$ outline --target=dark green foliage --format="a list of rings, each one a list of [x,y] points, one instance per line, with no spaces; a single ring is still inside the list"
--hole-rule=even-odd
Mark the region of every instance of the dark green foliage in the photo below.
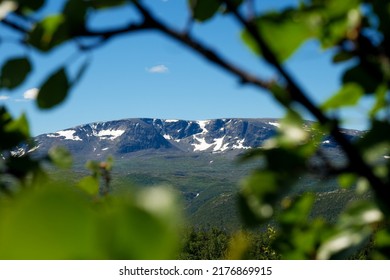
[[[235,250],[233,243],[238,242],[234,240],[237,238],[236,234],[222,229],[211,227],[213,228],[191,228],[187,229],[184,235],[183,247],[178,259],[187,260],[216,260],[227,259],[235,253],[231,250]],[[248,232],[240,234],[246,241],[248,245],[242,252],[242,257],[246,259],[257,260],[267,260],[278,259],[279,257],[271,247],[271,243],[273,236],[273,229],[269,228],[267,232]]]
[[[32,65],[27,57],[19,57],[17,58],[9,59],[2,67],[0,74],[0,88],[2,87],[10,89],[13,89],[19,86],[26,78],[32,69]]]

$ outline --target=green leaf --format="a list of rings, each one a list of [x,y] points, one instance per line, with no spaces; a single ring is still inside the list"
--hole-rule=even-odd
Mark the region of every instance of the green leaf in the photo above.
[[[338,109],[338,108],[350,106],[354,106],[358,103],[360,99],[364,94],[362,87],[357,83],[347,83],[335,94],[320,107],[324,110]]]
[[[3,66],[1,70],[0,83],[0,87],[4,87],[9,89],[13,89],[20,85],[26,78],[32,69],[32,65],[27,57],[20,57],[18,58],[14,58],[7,61]]]
[[[48,153],[49,157],[54,164],[58,167],[63,168],[69,168],[71,167],[73,162],[71,154],[70,155],[69,151],[62,147],[54,147],[50,149]]]
[[[175,256],[180,245],[180,241],[179,230],[182,226],[181,213],[181,206],[177,201],[176,195],[170,190],[166,188],[159,187],[146,189],[133,195],[134,201],[127,201],[123,199],[113,198],[113,203],[109,205],[109,212],[107,212],[106,223],[103,228],[102,234],[108,237],[104,245],[107,250],[117,259],[169,259]]]
[[[334,235],[323,242],[318,250],[317,259],[344,259],[348,257],[352,254],[363,248],[368,243],[371,234],[370,230],[366,229],[359,230],[353,229],[346,229],[348,230],[343,230]]]
[[[61,14],[51,15],[43,19],[41,22],[37,23],[28,36],[27,42],[38,49],[42,51],[48,51],[57,46],[61,44],[70,38],[69,26],[67,21],[65,15]]]
[[[335,55],[334,56],[332,60],[334,63],[338,63],[347,61],[353,58],[354,56],[354,55],[348,52],[340,51],[342,52],[340,52]]]
[[[382,85],[379,86],[376,91],[375,96],[376,101],[369,113],[370,117],[372,118],[379,112],[387,106],[388,104],[387,98],[388,90],[387,86],[382,84]]]
[[[91,5],[87,2],[78,0],[68,0],[65,5],[63,11],[63,13],[65,16],[67,24],[68,24],[70,33],[77,33],[80,29],[84,29],[85,27],[85,22],[88,5]]]
[[[271,13],[261,16],[256,20],[256,24],[258,31],[280,62],[283,62],[289,58],[300,46],[304,42],[315,34],[315,29],[308,23],[309,19],[308,15],[291,10],[286,10],[281,13]],[[246,29],[241,35],[244,42],[252,51],[259,55],[263,54],[261,48]]]
[[[338,176],[338,181],[339,185],[343,188],[349,188],[357,184],[357,178],[355,174],[351,173],[346,173]]]
[[[55,72],[41,85],[37,99],[38,106],[42,109],[48,109],[53,107],[61,103],[67,96],[70,86],[66,73],[64,68],[60,68],[59,70]]]
[[[0,226],[1,230],[0,239],[0,259],[15,259],[40,260],[55,259],[59,260],[64,259],[96,259],[107,258],[107,256],[101,248],[101,240],[99,240],[99,226],[97,217],[91,208],[84,196],[69,187],[57,183],[52,185],[39,185],[39,188],[35,188],[27,190],[8,205],[6,212],[1,204],[0,219]]]
[[[9,113],[7,112],[5,108],[1,108],[0,111],[0,150],[8,150],[14,148],[22,142],[28,140],[30,136],[28,122],[26,117],[23,113],[18,119],[13,119]]]
[[[99,191],[99,179],[96,177],[92,176],[88,176],[83,178],[82,178],[77,185],[78,187],[87,193],[91,195],[97,195]]]
[[[189,0],[189,5],[191,8],[193,16],[195,19],[202,22],[212,18],[215,15],[219,8],[221,4],[219,0]]]
[[[375,92],[380,84],[382,84],[383,78],[383,74],[381,70],[379,65],[374,63],[368,63],[368,62],[363,65],[362,63],[358,65],[352,67],[345,72],[342,79],[343,84],[354,83],[360,85],[364,89],[364,93],[371,93]]]
[[[296,226],[307,223],[307,221],[311,212],[313,204],[314,204],[315,198],[314,194],[306,193],[289,205],[288,209],[284,210],[280,215],[278,219],[283,225],[287,225]]]

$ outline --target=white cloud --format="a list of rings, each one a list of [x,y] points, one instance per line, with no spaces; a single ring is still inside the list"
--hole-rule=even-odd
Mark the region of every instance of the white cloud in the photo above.
[[[38,95],[39,89],[35,88],[32,88],[25,91],[23,95],[24,99],[30,100],[34,100],[36,99]]]
[[[162,64],[158,65],[156,65],[150,68],[146,68],[146,70],[150,73],[157,73],[161,74],[164,73],[168,73],[169,71],[168,67]]]
[[[0,95],[0,100],[8,100],[10,97],[6,95]]]

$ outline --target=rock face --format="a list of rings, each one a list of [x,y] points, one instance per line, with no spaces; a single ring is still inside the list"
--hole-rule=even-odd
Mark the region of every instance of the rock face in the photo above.
[[[45,152],[53,146],[65,146],[75,157],[80,156],[92,158],[105,156],[109,154],[123,157],[139,151],[168,151],[205,153],[223,153],[235,151],[240,151],[254,147],[260,147],[264,141],[275,135],[279,122],[275,119],[222,119],[195,121],[140,118],[141,119],[128,119],[99,123],[93,123],[38,136],[35,139],[35,146],[25,150],[36,153]],[[336,146],[333,140],[329,138],[324,140],[324,145]]]

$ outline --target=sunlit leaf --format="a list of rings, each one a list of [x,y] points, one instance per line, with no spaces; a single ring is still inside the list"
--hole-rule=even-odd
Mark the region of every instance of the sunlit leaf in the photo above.
[[[67,75],[64,68],[60,68],[59,70],[54,72],[40,87],[39,93],[37,99],[38,106],[43,109],[48,109],[53,107],[57,105],[63,101],[67,96],[70,86]]]
[[[69,26],[66,20],[66,17],[62,14],[55,15],[51,15],[45,18],[40,22],[35,25],[31,32],[28,36],[27,42],[38,49],[42,51],[48,51],[57,46],[61,44],[70,38]]]
[[[122,200],[115,200],[115,203],[108,213],[106,221],[106,229],[102,234],[106,233],[108,237],[106,247],[116,259],[168,259],[175,255],[179,247],[178,238],[178,233],[181,226],[181,218],[179,206],[173,193],[166,189],[156,188],[146,190],[137,195],[133,203]]]
[[[4,87],[6,88],[13,89],[21,84],[26,78],[32,69],[32,65],[27,57],[21,57],[15,58],[9,60],[2,66],[0,80],[0,87]]]
[[[286,225],[287,224],[294,226],[304,223],[306,223],[309,217],[315,198],[314,194],[307,193],[296,200],[284,211],[280,214],[279,220],[282,224]]]
[[[338,181],[339,185],[343,188],[349,188],[355,185],[357,181],[357,178],[355,174],[350,173],[347,173],[343,174],[338,177]]]
[[[364,92],[360,84],[356,83],[347,83],[336,93],[325,102],[321,107],[325,110],[337,109],[343,107],[351,106],[355,106],[359,101],[362,96],[364,95]]]
[[[97,195],[99,191],[99,179],[96,177],[92,176],[88,176],[83,178],[82,178],[77,185],[78,187],[87,193],[91,195]]]
[[[308,19],[306,14],[297,13],[291,10],[287,10],[281,13],[270,13],[258,18],[256,24],[258,31],[280,62],[287,60],[298,48],[306,40],[315,34],[315,30],[307,23]],[[242,34],[242,39],[249,48],[257,54],[263,54],[258,44],[246,29]]]
[[[364,247],[368,243],[370,236],[371,232],[367,229],[361,230],[355,230],[349,229],[341,231],[324,242],[320,247],[318,251],[317,258],[320,259],[343,259],[360,249]]]
[[[388,89],[386,85],[380,85],[377,89],[375,95],[375,99],[376,101],[369,113],[370,115],[370,117],[375,117],[374,116],[388,105],[387,95],[388,93]]]
[[[69,188],[57,185],[48,187],[42,186],[37,190],[26,191],[23,195],[11,203],[6,211],[0,211],[1,218],[0,223],[1,232],[0,237],[0,259],[99,259],[105,257],[98,241],[98,225],[95,214],[89,206],[87,200]]]

